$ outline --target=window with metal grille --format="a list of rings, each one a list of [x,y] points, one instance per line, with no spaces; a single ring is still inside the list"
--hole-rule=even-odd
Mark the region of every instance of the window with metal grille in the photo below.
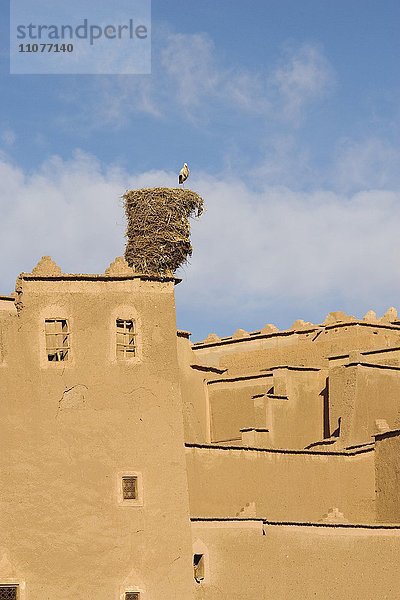
[[[135,327],[135,322],[131,320],[116,319],[116,351],[117,359],[123,360],[126,359],[134,358],[136,354],[136,344],[135,340],[136,336]]]
[[[18,600],[18,586],[16,585],[0,585],[0,600]]]
[[[124,500],[136,500],[138,497],[138,482],[136,476],[123,476],[122,479],[122,496]]]
[[[68,358],[70,347],[70,335],[68,327],[68,321],[65,319],[47,319],[45,322],[46,349],[48,361],[54,361],[56,362],[69,360]]]
[[[126,592],[125,595],[125,600],[140,600],[140,593],[138,592]]]

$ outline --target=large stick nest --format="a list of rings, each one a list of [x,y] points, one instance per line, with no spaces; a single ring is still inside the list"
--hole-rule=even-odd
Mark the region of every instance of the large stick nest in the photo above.
[[[136,190],[128,190],[123,196],[127,221],[125,260],[135,271],[143,273],[164,274],[174,272],[185,263],[192,254],[192,248],[190,240],[190,217],[199,217],[203,211],[203,199],[196,193],[188,189],[176,188],[148,188]]]

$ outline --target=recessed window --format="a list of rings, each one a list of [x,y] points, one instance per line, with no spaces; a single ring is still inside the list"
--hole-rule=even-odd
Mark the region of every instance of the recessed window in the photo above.
[[[135,327],[135,322],[131,320],[116,319],[116,351],[117,359],[122,360],[134,358],[136,355],[136,344],[135,340],[136,336]]]
[[[125,600],[140,600],[140,593],[138,592],[125,592]]]
[[[197,583],[200,583],[203,579],[204,581],[205,573],[205,567],[204,562],[205,564],[204,555],[202,554],[195,554],[193,555],[193,559],[194,579],[195,579]]]
[[[0,585],[0,600],[18,600],[18,585]]]
[[[45,322],[46,350],[48,361],[56,362],[68,360],[70,345],[70,335],[68,327],[68,321],[65,319],[47,319]]]
[[[116,493],[119,506],[124,507],[143,507],[143,482],[142,473],[132,470],[125,470],[117,473],[117,477],[116,481],[117,485]]]
[[[138,499],[138,480],[136,476],[123,476],[122,479],[122,494],[123,500],[134,500]]]

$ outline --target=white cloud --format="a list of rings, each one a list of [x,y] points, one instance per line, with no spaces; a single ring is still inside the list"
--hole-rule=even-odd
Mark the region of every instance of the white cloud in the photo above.
[[[122,126],[129,120],[130,116],[133,112],[143,113],[152,117],[157,118],[162,117],[162,112],[160,104],[156,98],[155,83],[150,76],[136,76],[130,77],[120,76],[116,76],[111,79],[108,78],[101,81],[98,91],[101,101],[95,114],[95,119],[100,118],[102,122],[111,124],[115,127]]]
[[[209,108],[219,104],[224,104],[251,113],[256,113],[265,111],[267,107],[264,90],[259,76],[244,70],[233,69],[223,65],[217,60],[217,50],[214,43],[207,34],[170,34],[164,47],[161,52],[161,63],[164,68],[171,87],[175,92],[176,101],[191,118],[209,113]]]
[[[255,166],[249,174],[251,180],[256,182],[261,188],[265,185],[285,185],[291,187],[300,188],[312,184],[315,188],[317,185],[317,177],[321,177],[321,173],[316,173],[312,166],[310,154],[306,147],[297,140],[295,136],[286,134],[277,134],[268,137],[263,144],[263,157]]]
[[[165,47],[161,50],[161,63],[172,86],[179,104],[183,106],[190,113],[199,107],[206,97],[215,93],[221,82],[221,74],[218,70],[214,58],[215,50],[213,42],[206,34],[169,34]]]
[[[80,130],[95,130],[106,127],[113,129],[120,129],[128,124],[133,114],[143,114],[157,119],[162,116],[161,104],[157,98],[155,80],[150,76],[124,76],[116,75],[112,77],[89,78],[86,89],[83,89],[79,82],[75,82],[75,87],[71,84],[69,93],[63,95],[62,99],[71,107],[79,106],[79,110],[67,111],[58,120],[58,126],[69,131],[74,127]]]
[[[158,42],[154,49],[153,70],[152,75],[144,76],[103,78],[91,84],[87,91],[89,101],[87,107],[83,109],[86,125],[96,128],[99,123],[118,128],[124,126],[134,114],[141,114],[158,119],[175,114],[177,118],[199,123],[209,119],[215,111],[227,106],[248,113],[261,114],[265,109],[264,91],[259,77],[246,71],[234,71],[222,66],[216,59],[215,45],[207,34],[174,34],[163,32],[158,35]],[[79,86],[66,100],[71,103],[78,101],[82,104],[82,90]],[[66,126],[70,126],[70,116],[65,120]]]
[[[191,187],[203,195],[207,204],[207,211],[200,221],[193,223],[194,254],[190,265],[182,270],[184,282],[177,290],[178,306],[193,325],[201,317],[218,322],[231,318],[232,330],[250,320],[250,314],[270,310],[262,320],[271,321],[271,313],[286,305],[285,323],[304,317],[317,320],[325,315],[314,312],[345,309],[360,315],[369,308],[382,309],[397,302],[400,292],[400,279],[398,275],[398,232],[400,228],[400,191],[368,189],[349,194],[340,194],[324,189],[307,192],[295,191],[289,187],[270,186],[255,192],[244,180],[225,178],[215,179],[203,174],[192,174]],[[0,157],[0,207],[2,215],[0,238],[2,294],[9,292],[19,271],[30,271],[42,255],[50,254],[66,272],[102,272],[114,257],[123,253],[125,224],[120,196],[127,187],[172,186],[176,185],[176,174],[161,171],[138,174],[128,173],[116,167],[103,168],[93,157],[78,153],[67,162],[55,157],[46,162],[37,172],[29,175]]]
[[[221,113],[229,111],[261,118],[263,122],[274,122],[279,119],[298,126],[308,105],[326,93],[333,81],[332,69],[321,51],[313,45],[304,45],[290,52],[286,52],[277,65],[267,61],[263,67],[253,71],[224,63],[213,40],[205,33],[187,34],[173,33],[162,30],[155,35],[152,75],[146,76],[116,76],[112,78],[102,78],[91,83],[86,90],[86,108],[82,101],[83,91],[80,85],[63,100],[73,104],[79,103],[79,118],[84,121],[84,126],[94,128],[106,125],[118,128],[124,126],[133,115],[140,114],[155,118],[176,116],[198,124],[213,120],[217,121]],[[66,127],[71,128],[71,115],[65,121]]]
[[[338,147],[338,155],[335,176],[336,183],[344,189],[349,190],[359,189],[372,187],[377,188],[385,188],[398,187],[400,183],[400,149],[383,140],[376,138],[372,138],[359,141],[349,140],[345,140],[340,143]]]
[[[296,121],[300,118],[307,104],[321,97],[331,88],[334,82],[333,69],[319,48],[313,45],[306,44],[298,48],[287,52],[282,61],[273,74],[271,81],[276,88],[281,102],[281,109],[284,115],[289,119]]]
[[[197,186],[208,200],[208,210],[202,223],[195,227],[194,243],[196,250],[189,276],[196,286],[196,301],[201,305],[221,304],[232,307],[248,303],[252,305],[257,297],[257,304],[276,302],[283,295],[293,304],[316,303],[327,295],[340,296],[350,302],[363,302],[368,298],[372,305],[384,302],[384,297],[394,290],[399,294],[400,284],[394,281],[398,251],[398,230],[400,226],[400,193],[377,191],[360,192],[350,196],[341,196],[325,190],[306,193],[295,192],[288,188],[270,188],[258,193],[252,192],[242,182],[200,181]]]
[[[15,144],[16,140],[16,135],[14,131],[10,129],[5,129],[1,134],[1,139],[3,143],[7,146],[12,146]]]

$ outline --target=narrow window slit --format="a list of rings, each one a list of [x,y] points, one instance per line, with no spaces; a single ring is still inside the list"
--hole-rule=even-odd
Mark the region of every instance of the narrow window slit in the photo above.
[[[199,583],[203,580],[204,580],[205,575],[204,556],[203,554],[194,554],[193,559],[194,578],[197,583]]]

